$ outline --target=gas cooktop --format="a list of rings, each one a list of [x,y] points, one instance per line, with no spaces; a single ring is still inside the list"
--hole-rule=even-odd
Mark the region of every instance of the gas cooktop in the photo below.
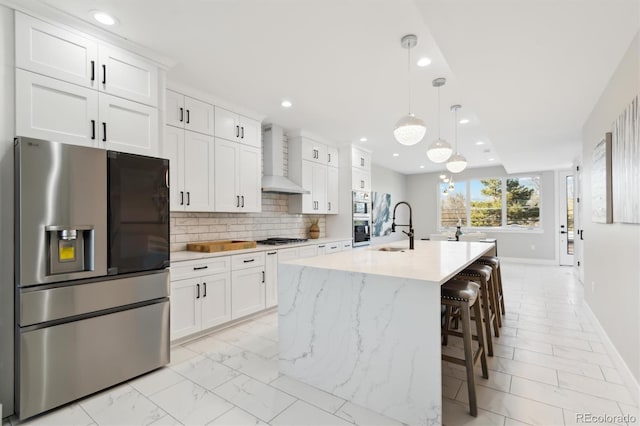
[[[271,237],[273,238],[268,238],[264,240],[255,241],[259,244],[276,245],[282,245],[286,244],[299,243],[308,241],[308,239],[302,238],[296,238],[276,237]]]

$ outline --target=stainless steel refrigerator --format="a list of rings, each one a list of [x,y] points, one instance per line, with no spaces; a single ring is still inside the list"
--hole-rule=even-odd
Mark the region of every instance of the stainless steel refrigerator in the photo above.
[[[168,161],[154,158],[26,138],[17,138],[15,146],[15,279],[16,411],[22,420],[155,369],[169,362],[169,248]]]

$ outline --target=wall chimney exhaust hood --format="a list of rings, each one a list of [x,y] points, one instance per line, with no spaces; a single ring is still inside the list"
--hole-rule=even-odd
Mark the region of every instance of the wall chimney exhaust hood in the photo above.
[[[284,176],[283,147],[283,129],[278,126],[270,124],[266,124],[262,126],[263,134],[264,174],[262,178],[262,192],[268,192],[294,194],[307,194],[311,192],[306,190],[288,179]]]

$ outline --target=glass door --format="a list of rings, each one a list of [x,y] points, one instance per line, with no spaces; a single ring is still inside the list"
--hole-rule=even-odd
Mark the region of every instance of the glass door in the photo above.
[[[559,204],[560,210],[560,216],[559,261],[560,265],[574,266],[575,241],[576,236],[574,218],[574,200],[575,184],[573,172],[569,171],[559,173],[559,187],[560,200]]]
[[[108,271],[110,275],[166,268],[169,263],[169,193],[168,182],[169,164],[168,160],[118,152],[108,151]]]

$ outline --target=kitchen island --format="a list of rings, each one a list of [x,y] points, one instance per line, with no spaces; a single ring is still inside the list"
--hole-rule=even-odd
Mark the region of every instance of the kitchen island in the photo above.
[[[280,372],[364,407],[410,425],[441,424],[440,285],[478,258],[493,249],[493,244],[470,242],[416,241],[414,250],[409,250],[407,241],[389,246],[365,248],[323,256],[280,263],[278,268]]]

